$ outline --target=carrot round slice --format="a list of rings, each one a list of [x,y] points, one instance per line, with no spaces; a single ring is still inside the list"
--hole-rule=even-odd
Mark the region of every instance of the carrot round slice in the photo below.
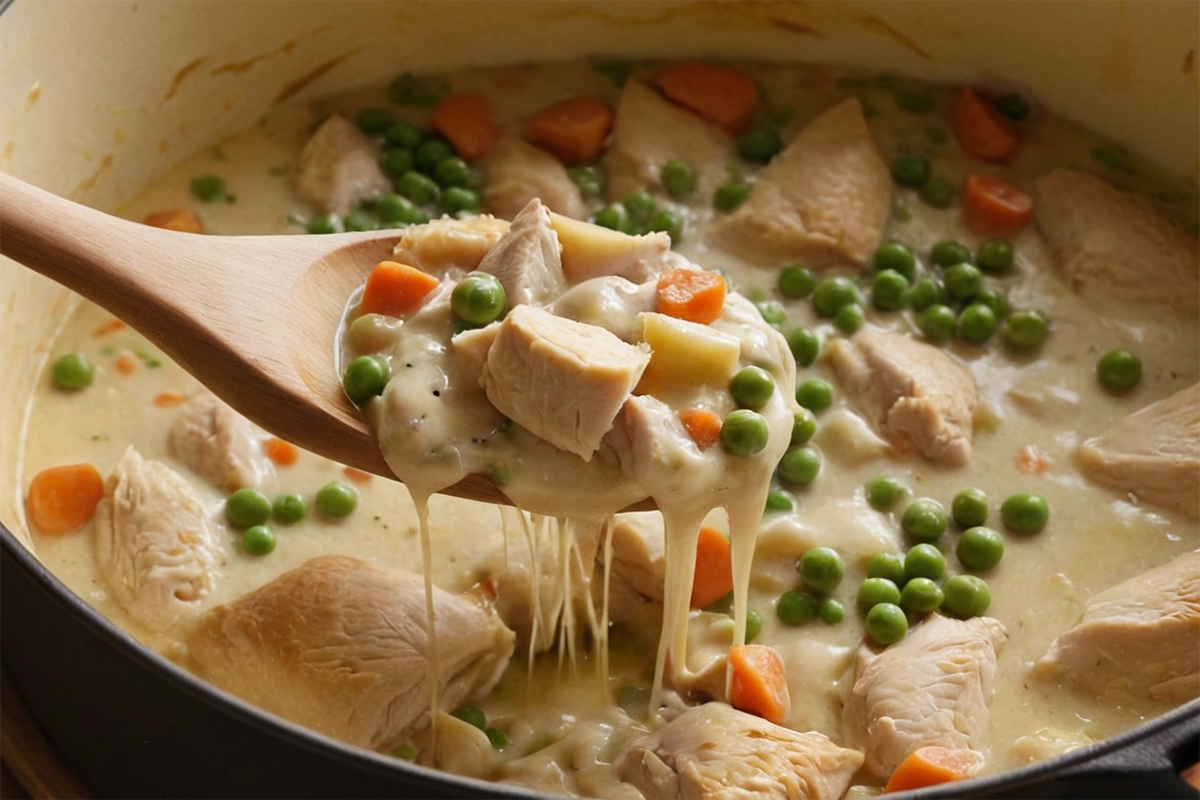
[[[420,307],[439,282],[437,278],[411,266],[391,261],[383,261],[376,265],[368,277],[364,290],[361,304],[363,313],[376,313],[394,317],[403,317]]]
[[[730,704],[736,708],[755,714],[777,724],[781,723],[790,711],[790,698],[783,661],[778,651],[765,645],[745,644],[731,647],[728,654],[728,667],[730,671]]]
[[[962,210],[965,223],[970,230],[979,235],[1006,238],[1016,235],[1029,223],[1033,215],[1033,196],[1010,183],[994,176],[972,174],[967,177],[962,196]]]
[[[485,156],[497,139],[498,129],[493,111],[485,99],[476,95],[450,95],[441,102],[431,116],[431,125],[450,141],[459,155],[466,161],[474,161]]]
[[[570,98],[550,105],[535,114],[527,125],[527,136],[531,141],[554,155],[566,164],[573,165],[589,161],[597,157],[601,152],[613,121],[613,112],[609,106],[593,96],[587,95]]]
[[[725,279],[717,273],[702,270],[678,268],[662,274],[657,284],[656,309],[659,313],[697,323],[708,324],[716,320],[722,313],[726,290]]]
[[[750,123],[759,106],[759,93],[753,81],[741,73],[731,69],[698,62],[683,62],[663,68],[654,77],[654,82],[669,99],[722,126],[734,134],[743,132]]]
[[[954,115],[954,129],[961,146],[970,154],[983,160],[996,162],[1005,160],[1015,153],[1020,144],[1020,138],[1015,128],[987,104],[969,87],[963,86],[955,106]]]
[[[678,416],[689,436],[702,452],[719,440],[722,418],[716,413],[708,409],[696,408],[685,408],[678,411]]]
[[[92,519],[98,504],[104,495],[103,479],[93,465],[86,463],[55,466],[39,472],[32,480],[28,489],[26,506],[29,520],[40,533],[51,535],[65,534],[78,528]]]
[[[919,748],[907,757],[896,769],[890,777],[885,786],[885,792],[894,792],[915,789],[964,779],[972,776],[977,766],[977,757],[969,751],[953,749],[941,746],[932,745]]]

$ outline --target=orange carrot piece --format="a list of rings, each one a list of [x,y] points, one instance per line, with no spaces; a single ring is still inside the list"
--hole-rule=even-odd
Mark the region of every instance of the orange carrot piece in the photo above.
[[[186,399],[183,395],[175,392],[163,392],[156,395],[154,399],[154,404],[159,407],[164,408],[174,407],[182,404]]]
[[[690,604],[691,608],[702,608],[718,600],[733,590],[731,550],[729,541],[723,533],[713,528],[705,527],[700,530],[697,546],[697,555]]]
[[[931,745],[919,748],[904,759],[891,775],[885,786],[885,792],[905,791],[964,779],[973,776],[977,761],[969,751],[951,749],[943,746]]]
[[[728,667],[730,671],[730,705],[778,724],[784,720],[790,711],[790,698],[783,661],[778,651],[765,645],[744,644],[731,647],[728,654]]]
[[[383,261],[376,265],[368,277],[362,299],[362,313],[376,313],[394,317],[403,317],[420,307],[439,282],[437,278],[414,267],[391,261]]]
[[[349,466],[343,467],[343,473],[350,481],[361,484],[369,482],[373,476],[369,473]]]
[[[992,108],[969,87],[963,86],[956,103],[954,113],[954,129],[961,146],[970,154],[983,160],[995,162],[1004,161],[1015,153],[1020,144],[1020,137],[1013,125]]]
[[[285,467],[293,465],[298,460],[299,450],[296,446],[282,439],[275,437],[270,437],[264,441],[262,446],[264,454],[277,466]]]
[[[710,410],[701,408],[685,408],[678,411],[678,416],[686,431],[702,452],[717,442],[719,438],[722,421],[721,416]]]
[[[1033,199],[1031,195],[1002,179],[986,175],[972,174],[967,176],[962,197],[962,209],[964,222],[971,231],[982,236],[1009,238],[1020,232],[1031,221],[1033,214]]]
[[[743,132],[749,125],[759,106],[759,94],[754,82],[744,75],[731,69],[698,62],[684,62],[661,69],[652,79],[669,99],[720,125],[735,134]]]
[[[661,275],[657,284],[656,309],[659,313],[697,323],[708,324],[716,320],[722,313],[726,290],[726,281],[719,273],[701,270],[677,268]]]
[[[137,371],[139,364],[137,357],[128,351],[122,351],[117,355],[115,363],[118,372],[123,375],[127,376],[131,375]]]
[[[51,535],[60,535],[75,530],[92,519],[97,505],[104,495],[104,485],[103,480],[96,468],[88,463],[54,466],[38,473],[31,482],[27,494],[26,506],[29,520],[40,533]]]
[[[1046,453],[1035,445],[1028,444],[1018,450],[1014,460],[1016,468],[1021,472],[1027,474],[1041,474],[1047,471],[1053,463]]]
[[[205,233],[203,223],[191,209],[183,208],[176,208],[148,213],[144,219],[144,224],[155,227],[181,232],[201,234]]]
[[[571,98],[555,103],[542,109],[533,116],[527,125],[526,134],[530,141],[548,151],[568,165],[580,164],[596,158],[602,151],[614,117],[612,109],[594,96],[585,95]]]
[[[450,141],[458,154],[466,161],[474,161],[486,155],[497,139],[498,129],[493,111],[485,99],[477,95],[452,95],[445,97],[430,117],[432,126]]]
[[[99,337],[122,330],[128,327],[126,323],[119,319],[113,318],[97,326],[92,332],[92,337]]]

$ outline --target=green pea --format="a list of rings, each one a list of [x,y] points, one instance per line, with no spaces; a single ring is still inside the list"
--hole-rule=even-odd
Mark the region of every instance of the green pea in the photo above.
[[[878,476],[869,480],[865,485],[865,494],[868,504],[873,508],[880,511],[886,511],[892,507],[904,491],[903,487],[895,479],[885,476]]]
[[[904,90],[898,90],[895,95],[895,101],[898,108],[912,113],[921,114],[929,112],[936,107],[936,99],[932,96],[923,92]]]
[[[439,139],[431,139],[420,144],[414,151],[415,164],[416,168],[427,175],[432,175],[439,162],[454,155],[454,151],[448,143]]]
[[[965,619],[981,615],[987,610],[991,602],[990,589],[982,579],[972,575],[956,575],[947,580],[943,588],[944,599],[941,607],[943,611],[954,617]]]
[[[1014,493],[1006,498],[1001,507],[1001,518],[1006,527],[1018,533],[1036,533],[1042,530],[1048,522],[1050,511],[1049,506],[1045,498],[1038,494],[1029,492]]]
[[[886,578],[873,577],[865,580],[860,586],[856,596],[856,603],[859,609],[865,612],[874,606],[883,603],[889,603],[898,604],[900,600],[900,590],[896,583]]]
[[[911,249],[899,242],[891,242],[880,245],[874,252],[872,264],[875,271],[891,270],[900,274],[909,282],[915,280],[917,267],[915,257]]]
[[[965,302],[971,299],[979,290],[982,286],[982,274],[978,268],[968,263],[958,263],[947,268],[944,273],[943,280],[947,291],[950,297],[956,300]]]
[[[419,205],[431,204],[438,199],[440,192],[438,186],[430,177],[414,170],[409,170],[400,177],[396,184],[397,192],[404,197]]]
[[[957,319],[953,310],[946,305],[936,304],[930,306],[920,313],[917,318],[917,325],[927,339],[935,343],[941,343],[947,341],[954,332],[957,326]]]
[[[914,311],[921,312],[934,305],[944,305],[948,299],[944,286],[937,278],[922,278],[916,282],[908,294],[908,301]]]
[[[359,110],[355,116],[354,121],[357,127],[365,134],[373,136],[382,135],[392,123],[393,119],[390,113],[381,109],[368,107]]]
[[[341,481],[334,481],[323,486],[316,494],[315,501],[317,507],[325,516],[336,519],[346,517],[355,510],[358,500],[358,495],[354,488]]]
[[[905,574],[903,559],[895,554],[882,552],[874,554],[868,562],[866,573],[868,579],[884,579],[897,586],[903,583]]]
[[[957,323],[957,334],[960,339],[975,344],[982,344],[993,336],[998,326],[996,315],[990,307],[981,303],[972,303],[960,313]]]
[[[872,285],[872,301],[876,308],[886,311],[894,311],[903,308],[908,298],[909,281],[899,272],[890,269],[886,269],[875,274]]]
[[[462,187],[452,186],[443,191],[440,200],[441,207],[444,212],[452,216],[462,213],[477,213],[481,210],[482,204],[479,194],[474,190]]]
[[[792,353],[798,365],[808,367],[815,361],[820,351],[820,340],[816,333],[810,330],[802,328],[797,328],[788,332],[785,337]]]
[[[1008,302],[1004,295],[995,290],[987,288],[982,288],[973,299],[973,303],[977,303],[982,304],[990,308],[997,322],[1004,320],[1009,316],[1011,310]]]
[[[946,566],[944,557],[938,548],[931,544],[923,543],[910,548],[904,558],[904,569],[905,579],[922,578],[937,581],[944,575]]]
[[[1140,381],[1142,374],[1142,362],[1137,356],[1126,350],[1117,349],[1107,353],[1097,362],[1097,374],[1101,384],[1106,388],[1115,392],[1125,391],[1132,388]]]
[[[413,205],[411,201],[397,194],[386,194],[378,200],[375,206],[375,210],[382,223],[389,225],[401,225],[422,224],[428,221],[428,216],[425,211]]]
[[[927,613],[937,610],[941,605],[944,598],[942,589],[932,580],[921,576],[908,581],[901,590],[900,607],[906,611],[916,613]]]
[[[998,240],[986,240],[979,245],[976,255],[976,262],[981,269],[988,272],[1003,272],[1011,266],[1014,256],[1012,247],[1010,243]]]
[[[939,178],[931,178],[920,190],[919,195],[922,201],[933,208],[944,209],[949,207],[953,203],[955,192],[954,187],[946,180]]]
[[[488,273],[472,272],[463,278],[455,287],[451,295],[451,309],[463,321],[472,325],[485,325],[499,318],[505,309],[506,299],[504,289],[498,278]]]
[[[893,163],[891,173],[894,180],[899,185],[911,188],[920,188],[931,178],[931,166],[929,160],[921,155],[907,154],[898,157]]]
[[[592,221],[596,225],[613,230],[628,233],[632,232],[632,226],[624,206],[618,202],[605,207],[596,213]]]
[[[723,448],[732,455],[747,456],[753,455],[764,449],[768,441],[769,427],[765,418],[761,415],[748,409],[737,409],[726,416],[721,426],[720,437]]]
[[[862,305],[856,303],[843,306],[835,315],[833,321],[836,328],[847,335],[851,335],[861,329],[865,323],[865,312]]]
[[[474,706],[465,706],[451,712],[451,716],[455,717],[484,732],[487,728],[486,715],[482,710]]]
[[[767,371],[757,366],[747,366],[738,371],[731,380],[729,387],[731,393],[740,406],[753,409],[759,409],[768,402],[773,395],[775,390],[774,380]]]
[[[261,556],[271,553],[276,547],[276,538],[272,530],[265,525],[260,524],[249,527],[245,530],[242,537],[242,545],[244,550],[251,555]]]
[[[192,179],[190,183],[191,193],[199,200],[206,203],[219,202],[233,202],[236,198],[228,192],[226,182],[217,175],[202,175]]]
[[[987,495],[981,490],[976,488],[967,488],[955,495],[951,505],[951,514],[956,523],[965,528],[970,528],[985,525],[989,512]]]
[[[778,286],[780,293],[786,297],[800,299],[808,297],[812,292],[815,286],[815,278],[810,270],[799,265],[790,265],[783,268],[778,279]]]
[[[1001,534],[991,528],[976,526],[964,531],[956,547],[956,555],[961,563],[970,570],[986,571],[995,567],[1003,557],[1005,546]]]
[[[775,127],[762,126],[749,130],[738,138],[737,145],[739,153],[745,160],[764,164],[770,161],[784,147],[781,138]]]
[[[900,641],[906,636],[908,629],[908,623],[905,613],[898,604],[890,603],[875,604],[867,613],[864,623],[864,628],[867,635],[874,643],[883,646],[887,646]]]
[[[51,368],[51,375],[52,381],[56,388],[66,391],[78,391],[90,385],[94,379],[94,367],[84,355],[79,353],[68,353],[55,360]]]
[[[836,550],[828,547],[817,547],[806,551],[797,564],[797,569],[804,583],[815,591],[826,593],[832,592],[840,585],[844,577],[844,564]]]
[[[974,258],[969,247],[955,240],[940,240],[932,247],[930,253],[930,262],[939,267],[947,268],[960,263],[974,263]]]
[[[235,491],[226,498],[224,509],[226,518],[237,528],[247,528],[264,523],[269,519],[272,507],[269,499],[259,491],[247,487]]]
[[[356,358],[348,365],[343,374],[343,388],[350,400],[357,405],[362,405],[373,398],[382,394],[390,378],[390,366],[383,356],[365,355]]]
[[[403,121],[397,121],[389,126],[383,133],[384,141],[388,146],[414,150],[425,140],[427,134],[419,127],[409,122]]]
[[[1049,325],[1044,315],[1037,311],[1019,311],[1012,314],[1005,323],[1003,330],[1003,336],[1010,345],[1022,349],[1029,349],[1039,346],[1045,339],[1048,334]]]
[[[778,330],[786,321],[787,313],[785,308],[778,302],[771,300],[768,300],[755,303],[764,321]]]
[[[452,156],[438,161],[433,171],[433,177],[441,187],[468,187],[471,182],[471,170],[463,159]]]
[[[796,590],[788,590],[781,595],[776,604],[776,616],[783,624],[791,626],[800,626],[815,618],[819,602],[817,598],[810,594]]]
[[[827,625],[834,625],[843,621],[845,616],[845,611],[842,603],[830,597],[824,597],[819,600],[817,612],[818,616],[823,623]]]
[[[272,505],[272,518],[281,524],[288,525],[294,524],[300,521],[307,515],[307,504],[301,496],[296,494],[284,494],[277,497]]]
[[[798,447],[790,450],[781,458],[777,471],[780,480],[790,484],[799,485],[805,485],[812,482],[819,473],[821,466],[821,459],[819,454],[815,449],[808,447]]]
[[[343,232],[343,226],[340,218],[336,215],[328,215],[324,216],[311,217],[306,226],[308,234],[330,234]]]
[[[649,231],[666,232],[670,237],[673,246],[678,245],[682,240],[684,228],[684,221],[681,215],[671,210],[661,210],[654,214],[648,223]]]
[[[746,625],[745,642],[749,643],[758,637],[761,632],[763,621],[761,615],[752,610],[748,610],[747,613]]]
[[[498,751],[502,751],[508,747],[509,739],[506,733],[498,728],[487,727],[484,732],[493,748]]]
[[[691,194],[695,189],[697,181],[694,169],[686,162],[680,159],[672,159],[663,166],[660,175],[660,179],[666,192],[672,197],[678,199],[684,198]]]
[[[790,442],[792,446],[802,445],[811,440],[817,429],[817,424],[815,418],[812,413],[807,409],[802,408],[800,412],[795,414]]]
[[[384,173],[395,180],[400,178],[406,173],[413,169],[415,162],[414,156],[411,150],[403,148],[385,148],[381,155],[380,165]]]
[[[911,503],[905,510],[901,520],[901,526],[903,530],[916,539],[924,541],[933,541],[940,537],[946,530],[948,526],[948,517],[944,506],[936,500],[929,498],[919,498]]]
[[[833,401],[833,387],[827,382],[818,378],[809,378],[800,383],[796,390],[795,399],[799,405],[814,412],[820,412],[830,407]]]
[[[1031,112],[1030,103],[1021,95],[1014,93],[1010,93],[995,99],[992,104],[996,111],[1008,119],[1018,122],[1024,120]]]
[[[416,757],[417,752],[414,746],[411,744],[406,743],[396,748],[394,755],[399,759],[411,761]]]
[[[588,166],[575,166],[567,169],[568,175],[579,188],[582,196],[587,199],[597,199],[603,194],[603,180],[595,168]]]
[[[653,198],[647,192],[639,192],[624,198],[623,204],[632,221],[639,227],[647,223],[657,210],[657,205]]]
[[[347,214],[343,221],[343,226],[346,231],[370,231],[378,229],[378,224],[367,212],[360,210],[355,210]]]
[[[714,207],[718,210],[727,213],[734,211],[746,201],[751,191],[751,185],[738,181],[723,184],[715,190],[713,200]]]
[[[863,298],[857,286],[850,280],[844,277],[837,276],[823,279],[816,284],[813,291],[812,299],[815,310],[822,316],[828,318],[833,318],[843,306],[855,303],[863,304]]]
[[[765,507],[765,511],[770,512],[786,512],[794,509],[794,502],[789,494],[779,490],[772,490],[768,492]]]

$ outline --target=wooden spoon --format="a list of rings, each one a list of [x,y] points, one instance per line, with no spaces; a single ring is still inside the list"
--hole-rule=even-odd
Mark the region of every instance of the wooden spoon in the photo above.
[[[334,461],[395,480],[379,449],[377,438],[345,396],[335,369],[334,341],[347,299],[374,265],[390,256],[400,230],[329,235],[261,236],[208,236],[168,231],[120,219],[69,201],[0,172],[0,253],[85,296],[132,326],[229,405],[271,433]],[[471,475],[443,492],[469,499],[512,504],[484,475]]]

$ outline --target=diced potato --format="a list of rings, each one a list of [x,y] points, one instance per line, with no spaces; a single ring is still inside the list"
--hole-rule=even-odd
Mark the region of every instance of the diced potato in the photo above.
[[[665,390],[706,383],[722,385],[730,380],[739,360],[741,348],[739,339],[706,326],[653,312],[644,312],[638,315],[639,339],[651,347],[651,359],[635,390],[637,394],[659,394]]]
[[[661,232],[638,236],[633,236],[550,212],[551,226],[558,238],[561,248],[562,267],[569,283],[574,284],[596,277],[611,275],[623,277],[635,283],[641,283],[658,274],[663,258],[670,250],[670,236]]]

